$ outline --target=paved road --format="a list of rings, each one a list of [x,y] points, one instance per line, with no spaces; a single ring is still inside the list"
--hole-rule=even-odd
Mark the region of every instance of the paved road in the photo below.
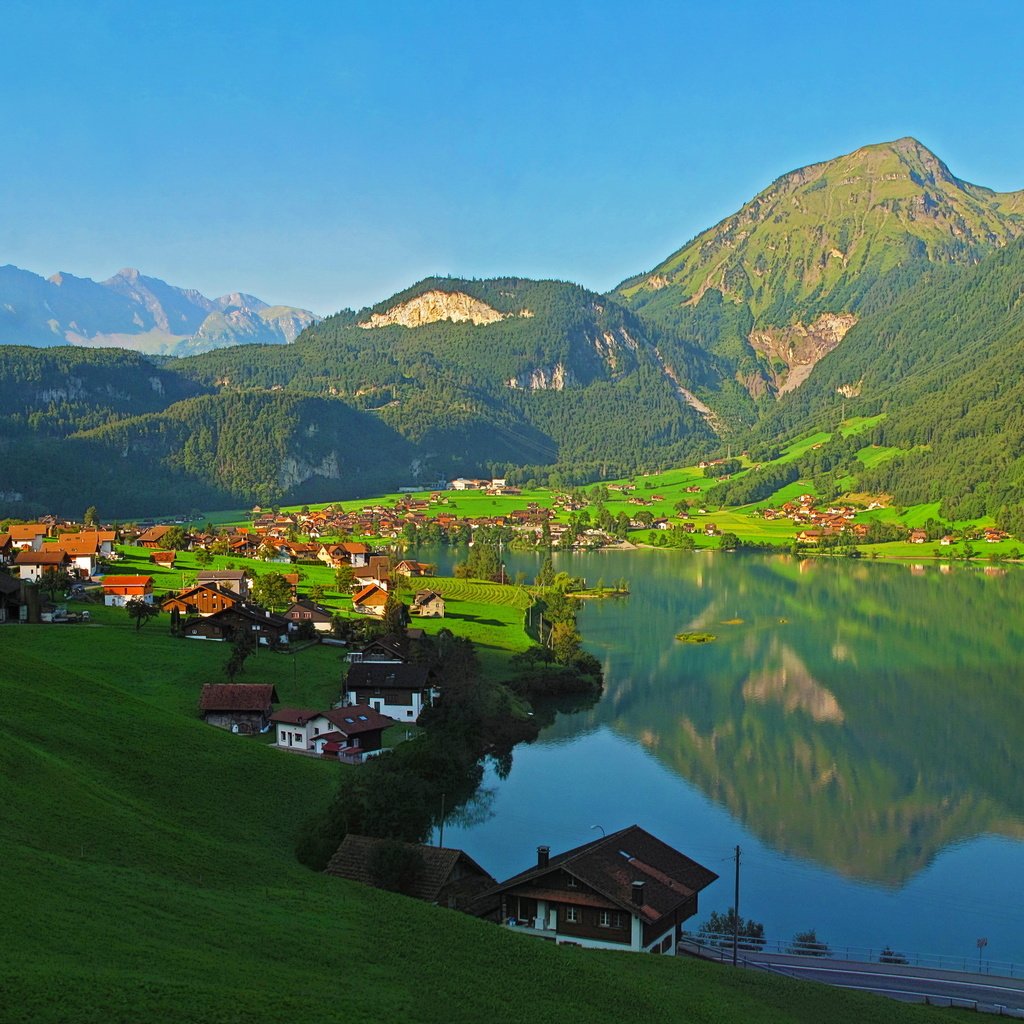
[[[765,969],[796,978],[802,978],[840,987],[864,990],[906,1001],[958,1006],[987,1010],[1024,1020],[1024,979],[896,965],[763,953],[752,954],[748,952],[743,966]],[[698,951],[684,943],[680,947],[691,954]],[[717,952],[711,959],[719,959]],[[731,955],[724,959],[731,963]]]

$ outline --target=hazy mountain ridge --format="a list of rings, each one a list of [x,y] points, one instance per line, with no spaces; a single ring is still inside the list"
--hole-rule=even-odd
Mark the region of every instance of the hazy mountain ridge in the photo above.
[[[301,330],[318,319],[312,312],[288,306],[271,306],[254,296],[236,292],[210,300],[194,289],[180,288],[127,267],[102,283],[59,271],[48,279],[9,265],[0,268],[0,342],[44,347],[67,344],[128,348],[155,354],[186,354],[230,345],[258,343],[281,344],[292,342]]]

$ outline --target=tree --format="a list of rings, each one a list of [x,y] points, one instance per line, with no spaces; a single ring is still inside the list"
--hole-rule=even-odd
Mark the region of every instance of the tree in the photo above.
[[[326,594],[326,588],[321,584],[314,584],[310,589],[310,597],[314,602],[318,603],[322,602]]]
[[[382,622],[385,632],[403,633],[410,620],[408,607],[393,593],[389,593],[383,609]]]
[[[256,603],[272,610],[282,610],[292,602],[292,590],[291,585],[280,572],[270,572],[257,577],[252,587],[252,597]]]
[[[796,934],[786,951],[791,954],[818,957],[829,957],[831,953],[830,947],[824,942],[818,939],[815,928]]]
[[[63,567],[44,572],[40,581],[40,588],[48,595],[50,600],[55,601],[58,594],[63,595],[74,582],[68,570]]]
[[[740,541],[736,534],[729,532],[725,532],[720,536],[719,543],[719,548],[726,550],[736,550],[740,545]]]
[[[711,912],[707,921],[701,924],[698,935],[704,942],[722,948],[731,947],[735,930],[737,938],[737,948],[750,951],[761,949],[765,944],[763,924],[750,919],[739,918],[737,927],[737,920],[734,908],[730,908],[725,913]]]
[[[150,618],[156,617],[160,611],[158,606],[149,603],[140,597],[136,597],[128,600],[125,604],[126,611],[131,618],[135,620],[135,627],[137,632]]]
[[[255,643],[250,633],[246,630],[239,630],[232,644],[231,653],[225,667],[225,672],[230,682],[233,682],[237,674],[241,672],[246,660],[255,648]]]
[[[345,594],[351,589],[354,582],[354,571],[351,565],[346,564],[339,567],[335,572],[335,583],[339,595]]]
[[[171,526],[159,541],[165,550],[184,550],[189,546],[190,538],[187,532],[180,526]]]
[[[574,625],[568,622],[556,622],[553,626],[549,635],[549,644],[553,655],[556,662],[563,665],[569,665],[575,660],[580,650],[581,637]]]
[[[93,527],[97,526],[99,521],[98,516],[98,511],[95,505],[90,505],[85,511],[83,518],[83,524],[89,527]]]
[[[213,561],[213,556],[211,552],[205,548],[199,548],[195,553],[196,563],[203,567],[207,566]]]

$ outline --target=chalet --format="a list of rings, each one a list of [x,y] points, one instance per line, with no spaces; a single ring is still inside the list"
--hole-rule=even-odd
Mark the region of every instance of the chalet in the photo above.
[[[365,644],[360,651],[351,651],[347,657],[349,662],[370,662],[378,664],[404,664],[410,661],[410,647],[411,633],[420,631],[407,630],[405,635],[393,632],[375,638]]]
[[[940,540],[940,545],[945,546],[951,546],[954,542],[954,537],[948,534],[943,536]]]
[[[330,631],[332,624],[332,612],[308,599],[303,598],[296,601],[285,611],[284,617],[296,628],[305,622],[310,623],[316,631],[325,632]]]
[[[164,537],[173,527],[169,525],[157,525],[149,528],[139,535],[137,542],[138,546],[154,549],[158,549],[162,547],[162,541]]]
[[[604,949],[675,954],[684,922],[698,913],[698,893],[717,879],[716,874],[635,825],[551,858],[548,846],[538,847],[537,865],[499,884],[490,894],[500,897],[500,920],[519,931],[558,942]]]
[[[423,590],[416,593],[410,609],[410,614],[425,617],[436,617],[443,618],[445,614],[445,603],[442,595],[432,590]]]
[[[345,703],[366,705],[383,714],[402,722],[416,722],[423,708],[430,705],[437,695],[436,691],[429,685],[427,669],[423,666],[410,664],[376,664],[366,661],[350,665],[345,685]]]
[[[315,753],[351,763],[361,763],[367,756],[381,750],[383,731],[395,724],[393,720],[368,706],[356,704],[342,708],[333,708],[327,711],[299,708],[281,708],[270,717],[276,731],[275,745],[284,749]]]
[[[71,563],[69,570],[80,577],[88,579],[95,573],[99,557],[99,547],[96,533],[66,533],[61,535],[55,543],[44,546],[44,550],[50,549],[64,551],[68,555]]]
[[[36,523],[35,524],[9,525],[8,532],[13,548],[20,550],[26,550],[39,551],[48,532],[47,528],[44,524]]]
[[[167,596],[161,603],[161,610],[170,612],[176,609],[181,615],[191,615],[208,616],[233,606],[240,601],[239,597],[231,591],[214,586],[199,585],[182,590],[176,594]]]
[[[155,564],[164,568],[173,568],[175,563],[177,552],[173,550],[155,551],[150,555],[150,560]]]
[[[388,592],[377,583],[369,583],[352,596],[352,606],[354,611],[379,617],[383,616],[384,608],[388,598]]]
[[[9,533],[0,533],[0,565],[5,565],[10,564],[15,556],[15,548],[13,544]]]
[[[20,579],[38,583],[46,573],[63,571],[67,572],[71,567],[71,561],[68,555],[63,551],[42,549],[41,550],[23,549],[15,556],[14,564],[18,567]]]
[[[927,532],[923,529],[915,529],[910,532],[909,539],[910,542],[916,544],[922,544],[926,542],[928,538]]]
[[[405,559],[396,563],[392,571],[393,575],[399,575],[407,577],[420,577],[432,575],[432,565],[428,563],[422,563],[417,561]]]
[[[273,685],[265,684],[205,684],[202,689],[199,702],[200,716],[209,724],[238,733],[253,734],[267,728],[271,718],[272,704],[278,702],[279,698]]]
[[[183,626],[185,638],[221,641],[233,641],[241,634],[248,633],[259,645],[269,645],[288,642],[289,624],[287,620],[272,613],[240,601],[231,607],[208,616],[186,620]]]
[[[102,582],[104,594],[104,604],[108,606],[123,607],[131,600],[140,599],[149,604],[153,604],[153,580],[151,576],[108,575],[103,577]]]
[[[419,854],[421,867],[405,894],[432,904],[465,911],[475,904],[480,894],[494,887],[496,881],[462,850],[420,845],[403,844]],[[376,852],[386,840],[355,835],[348,833],[326,868],[327,874],[372,886],[378,885],[374,867]]]
[[[199,585],[216,585],[222,590],[226,589],[244,599],[248,598],[249,588],[249,582],[247,574],[242,570],[234,570],[221,569],[217,570],[203,570],[198,573],[196,579]]]

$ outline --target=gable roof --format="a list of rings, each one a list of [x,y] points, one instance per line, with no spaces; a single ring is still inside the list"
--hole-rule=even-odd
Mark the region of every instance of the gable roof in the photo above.
[[[98,553],[99,542],[96,533],[62,534],[55,544],[55,549],[64,551],[71,555],[94,555]]]
[[[460,862],[486,880],[491,879],[490,875],[461,850],[412,844],[401,844],[408,849],[416,849],[422,858],[423,868],[416,879],[408,895],[433,903],[437,902],[442,889]],[[325,873],[367,885],[375,884],[370,868],[372,854],[380,845],[390,841],[377,838],[347,834],[326,868]]]
[[[200,697],[199,706],[201,711],[263,711],[279,700],[275,687],[271,684],[204,684]]]
[[[8,532],[14,542],[33,540],[36,537],[47,535],[47,526],[37,523],[35,524],[11,524],[8,528]]]
[[[315,709],[306,708],[282,707],[273,713],[270,720],[276,723],[295,725],[305,725],[308,721],[321,716],[321,712]]]
[[[50,550],[45,548],[39,551],[26,550],[19,552],[15,560],[16,565],[48,565],[55,566],[71,561],[66,552]]]
[[[247,573],[242,570],[204,570],[197,573],[197,582],[204,582],[223,580],[239,581],[246,577]]]
[[[128,587],[143,587],[152,584],[153,578],[147,575],[139,575],[135,576],[123,575],[107,575],[102,578],[102,584],[104,588],[113,586]]]
[[[370,583],[353,595],[352,600],[353,606],[360,604],[382,604],[387,602],[388,593],[376,583]]]
[[[361,688],[398,689],[423,689],[427,687],[428,672],[426,667],[412,664],[381,664],[358,662],[350,666],[345,687],[350,691]]]
[[[322,715],[343,734],[347,736],[351,736],[387,728],[396,723],[393,719],[365,705],[356,704],[341,708],[333,708]]]
[[[503,882],[497,887],[499,891],[541,879],[556,869],[563,870],[629,913],[636,913],[650,924],[668,914],[717,879],[718,875],[652,835],[637,825],[633,825],[559,855],[550,857],[544,866],[537,865]],[[644,882],[643,906],[634,903],[632,890],[634,881]]]

